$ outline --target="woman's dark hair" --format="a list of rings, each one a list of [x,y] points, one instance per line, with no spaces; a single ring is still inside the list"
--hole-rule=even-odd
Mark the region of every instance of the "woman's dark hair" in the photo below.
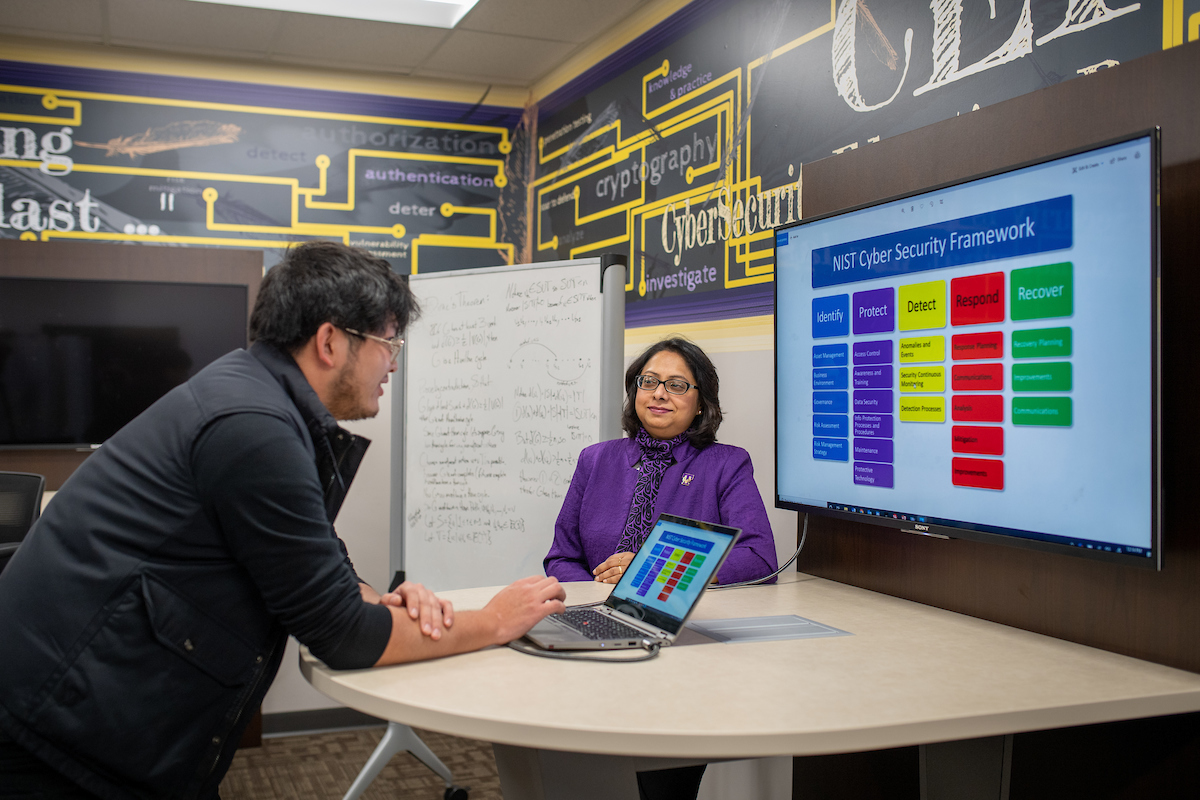
[[[702,349],[690,341],[680,338],[669,338],[651,345],[630,364],[625,375],[626,398],[622,418],[622,426],[630,438],[634,438],[642,427],[636,411],[636,394],[639,390],[635,381],[651,358],[662,351],[670,351],[680,356],[685,362],[694,377],[700,397],[700,412],[687,431],[689,441],[696,449],[702,449],[716,441],[716,433],[723,419],[719,403],[719,381],[716,369]]]
[[[325,322],[366,333],[381,335],[393,321],[401,333],[419,314],[419,308],[405,279],[393,271],[387,261],[362,250],[331,241],[310,241],[289,249],[280,263],[269,269],[260,287],[249,325],[249,337],[252,342],[261,341],[292,354],[305,344]]]

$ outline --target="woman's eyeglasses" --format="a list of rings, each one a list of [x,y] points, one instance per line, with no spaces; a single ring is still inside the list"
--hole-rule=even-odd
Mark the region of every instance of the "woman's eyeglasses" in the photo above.
[[[667,392],[671,394],[680,395],[686,394],[689,389],[699,387],[681,379],[670,379],[663,381],[656,377],[648,375],[640,375],[635,378],[635,382],[638,388],[647,391],[652,391],[656,390],[660,383],[663,384]]]

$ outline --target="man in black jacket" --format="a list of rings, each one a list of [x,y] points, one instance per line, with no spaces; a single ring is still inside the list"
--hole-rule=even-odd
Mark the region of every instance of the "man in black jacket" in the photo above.
[[[508,587],[481,611],[459,613],[416,583],[381,596],[359,579],[332,525],[368,444],[336,423],[374,416],[403,341],[399,335],[418,310],[406,283],[382,260],[337,243],[311,242],[295,248],[264,278],[250,322],[251,349],[228,354],[173,390],[109,440],[68,479],[0,578],[0,797],[213,798],[251,715],[275,676],[289,632],[333,668],[358,668],[437,657],[516,639],[545,615],[563,610],[563,591],[553,578],[527,578]]]

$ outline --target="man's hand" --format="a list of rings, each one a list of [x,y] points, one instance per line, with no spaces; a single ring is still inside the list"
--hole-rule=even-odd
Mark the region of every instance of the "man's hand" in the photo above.
[[[453,625],[454,613],[451,601],[442,600],[421,584],[405,581],[393,591],[380,596],[379,603],[406,609],[411,620],[419,620],[421,632],[435,641],[442,637],[444,629],[448,629]]]
[[[614,584],[618,582],[633,559],[635,554],[630,552],[622,552],[611,556],[595,568],[592,572],[597,582]]]
[[[531,576],[517,581],[501,590],[482,610],[494,617],[496,628],[496,644],[504,644],[522,636],[539,621],[551,614],[565,612],[565,591],[556,578]]]

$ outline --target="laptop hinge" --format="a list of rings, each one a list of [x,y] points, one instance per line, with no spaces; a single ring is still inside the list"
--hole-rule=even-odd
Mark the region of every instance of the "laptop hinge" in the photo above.
[[[648,639],[665,641],[668,639],[667,635],[657,628],[652,628],[642,621],[621,613],[604,604],[600,604],[597,608],[607,615],[642,632]]]

